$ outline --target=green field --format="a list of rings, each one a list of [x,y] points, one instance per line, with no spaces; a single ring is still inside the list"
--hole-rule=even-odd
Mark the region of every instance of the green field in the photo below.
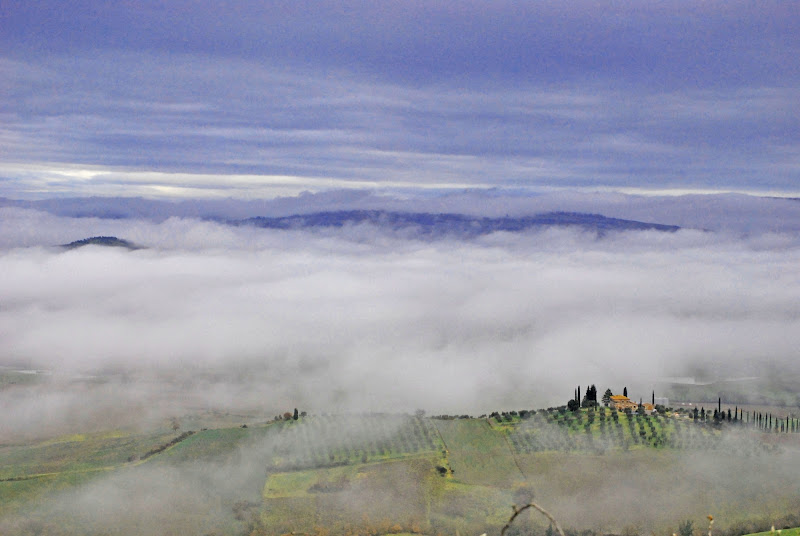
[[[173,432],[157,432],[146,434],[137,434],[132,432],[115,430],[103,433],[87,434],[73,434],[27,445],[0,446],[0,481],[31,479],[73,473],[83,473],[95,471],[107,471],[132,461],[156,447],[173,439],[177,434]]]
[[[524,418],[507,414],[490,419],[496,427],[505,431],[514,450],[520,454],[555,451],[566,452],[585,452],[594,454],[640,448],[663,448],[687,450],[717,450],[730,447],[723,439],[723,431],[734,431],[743,432],[736,448],[753,453],[773,448],[773,443],[757,439],[745,440],[745,434],[752,430],[742,423],[718,424],[711,422],[696,422],[687,416],[627,414],[602,407],[595,409],[572,412],[562,407],[532,412]]]
[[[345,531],[349,528],[369,532],[397,532],[427,529],[432,500],[441,484],[434,472],[434,461],[426,457],[420,457],[286,473],[276,473],[269,476],[264,488],[264,506],[258,526],[264,533],[309,532],[320,526],[335,531]]]
[[[800,528],[796,528],[784,529],[777,528],[773,532],[773,530],[756,533],[752,533],[745,536],[800,536]]]
[[[197,461],[214,461],[223,460],[233,456],[244,443],[256,440],[267,434],[270,429],[266,426],[243,428],[239,427],[207,430],[202,430],[194,434],[173,447],[153,461],[157,463],[172,464],[186,463]]]
[[[485,419],[459,419],[457,420],[440,420],[434,421],[447,447],[447,457],[455,478],[460,482],[473,485],[510,486],[525,479],[511,454],[509,445],[504,435],[493,429]]]
[[[709,512],[716,516],[716,529],[739,535],[776,524],[794,526],[790,515],[800,511],[800,497],[791,484],[798,475],[797,434],[765,434],[739,426],[697,423],[683,417],[626,415],[605,409],[569,412],[556,408],[516,414],[497,414],[490,418],[432,419],[407,415],[332,415],[179,433],[168,428],[145,433],[119,430],[90,434],[75,434],[29,444],[0,447],[0,534],[147,534],[188,533],[224,535],[302,533],[361,534],[415,533],[430,534],[496,534],[511,514],[511,506],[535,498],[568,527],[600,533],[672,534],[683,520],[693,520],[698,530]],[[547,525],[542,517],[526,514],[515,521],[515,530],[543,536]]]
[[[26,372],[0,367],[0,388],[12,386],[19,386],[32,385],[41,382],[43,375],[34,373],[32,371]]]

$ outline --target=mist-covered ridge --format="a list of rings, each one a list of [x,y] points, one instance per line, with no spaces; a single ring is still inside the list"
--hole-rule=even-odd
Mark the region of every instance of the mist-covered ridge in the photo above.
[[[283,217],[259,217],[243,220],[241,224],[273,229],[302,229],[334,227],[341,227],[346,225],[369,224],[382,228],[416,230],[420,235],[429,237],[444,236],[473,237],[498,232],[519,232],[537,228],[570,226],[589,231],[594,231],[601,235],[611,231],[650,230],[673,232],[680,230],[678,226],[644,222],[606,217],[602,215],[570,212],[552,212],[530,216],[493,218],[489,217],[479,217],[453,213],[422,213],[373,210],[353,210],[349,211],[329,211]]]
[[[27,200],[0,198],[0,209],[26,209],[69,218],[113,221],[140,220],[163,222],[171,218],[194,219],[221,223],[263,219],[275,224],[291,224],[301,216],[307,219],[315,214],[377,212],[400,213],[405,224],[423,224],[425,215],[450,218],[453,225],[457,219],[491,219],[496,227],[510,226],[509,219],[519,219],[518,226],[531,218],[553,213],[602,214],[605,218],[656,223],[662,225],[747,235],[800,232],[800,204],[793,199],[764,197],[732,193],[690,194],[675,196],[651,196],[606,192],[556,191],[544,193],[518,192],[507,190],[468,190],[446,194],[405,196],[352,189],[300,194],[296,196],[264,199],[186,199],[180,201],[134,197],[85,197]],[[348,220],[375,218],[375,214],[349,214]],[[384,216],[384,220],[398,220],[400,216]]]
[[[107,247],[121,247],[130,250],[142,249],[140,247],[126,240],[111,236],[96,236],[74,241],[60,246],[65,249],[69,250],[90,245],[93,245]]]

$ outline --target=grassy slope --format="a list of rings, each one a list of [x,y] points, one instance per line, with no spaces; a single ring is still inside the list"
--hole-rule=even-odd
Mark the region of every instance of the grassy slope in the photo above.
[[[676,418],[660,415],[656,416],[630,415],[603,408],[592,411],[583,410],[579,412],[557,411],[540,411],[527,419],[493,419],[497,426],[507,432],[512,445],[518,453],[550,451],[585,451],[599,454],[609,450],[645,447],[702,448],[714,448],[719,439],[719,431],[712,425],[699,425],[686,418]]]
[[[196,433],[154,459],[154,463],[165,464],[176,464],[197,461],[218,461],[226,459],[235,453],[245,442],[256,441],[265,435],[267,430],[266,426],[242,428],[241,427],[203,430]]]
[[[158,432],[147,434],[138,434],[122,431],[110,431],[97,434],[73,434],[29,445],[0,447],[0,479],[70,472],[85,472],[116,467],[126,462],[130,456],[141,456],[154,447],[167,442],[178,434],[174,432]]]
[[[509,486],[524,479],[511,454],[509,446],[504,436],[491,428],[488,422],[482,419],[436,420],[435,424],[447,446],[449,463],[457,480],[466,484],[497,486]]]
[[[399,530],[449,534],[494,531],[508,519],[510,504],[522,502],[515,494],[523,483],[535,489],[537,500],[550,507],[565,525],[618,532],[626,525],[674,531],[680,519],[702,519],[711,511],[718,517],[718,527],[747,515],[770,516],[800,508],[796,494],[785,493],[777,463],[754,462],[749,453],[704,451],[715,442],[713,432],[685,422],[660,418],[649,421],[618,415],[617,422],[589,423],[586,414],[541,415],[541,419],[488,421],[482,419],[422,420],[415,418],[319,418],[257,426],[202,431],[143,463],[142,467],[177,467],[189,464],[237,466],[244,455],[256,461],[252,479],[263,484],[263,509],[247,510],[247,516],[256,515],[264,532],[309,531],[321,525],[331,528],[370,527],[380,533]],[[125,462],[131,454],[140,455],[177,435],[171,431],[139,435],[120,432],[65,437],[24,447],[0,447],[0,472],[8,477],[50,473],[54,475],[15,482],[0,482],[0,517],[27,504],[46,502],[52,493],[86,485],[91,479],[120,467],[139,468]],[[591,436],[590,448],[563,452],[526,450],[522,437],[550,434],[557,431],[553,445],[574,445]],[[775,473],[769,484],[750,496],[737,489],[738,479],[756,479],[765,467]],[[683,445],[683,449],[646,448],[655,443]],[[304,463],[330,463],[332,455],[336,466],[303,468]],[[435,466],[451,467],[455,473],[440,477]],[[362,435],[373,427],[382,431],[376,436]],[[762,505],[767,495],[774,507]],[[601,442],[609,448],[594,449]],[[706,470],[719,465],[720,471]]]
[[[800,528],[793,528],[791,529],[787,529],[772,531],[768,531],[756,533],[752,533],[745,536],[800,536]]]
[[[74,434],[24,446],[12,446],[0,447],[0,489],[0,517],[11,512],[16,512],[30,504],[43,501],[51,494],[83,484],[99,476],[106,474],[128,463],[129,456],[142,456],[151,449],[167,442],[175,436],[174,432],[158,432],[146,434],[137,434],[121,431],[111,431],[99,434]]]
[[[308,532],[322,526],[335,530],[343,530],[347,527],[357,527],[382,532],[408,530],[422,530],[427,524],[431,499],[441,478],[434,475],[434,457],[424,455],[411,459],[400,459],[312,470],[277,473],[269,475],[264,488],[265,507],[261,517],[261,528],[268,533]]]
[[[43,376],[39,374],[33,374],[0,368],[0,388],[3,388],[13,386],[25,386],[34,384],[42,381]]]
[[[386,532],[402,530],[453,533],[457,530],[467,532],[495,527],[506,520],[510,496],[506,488],[523,479],[504,436],[493,430],[485,420],[433,421],[448,447],[446,458],[442,458],[442,450],[427,451],[399,458],[387,457],[362,463],[355,459],[352,465],[327,468],[274,473],[268,477],[264,490],[265,507],[262,516],[262,527],[266,533],[295,531],[308,532],[319,526],[342,530],[346,527],[368,531]],[[434,469],[437,465],[452,467],[453,475],[442,476]]]

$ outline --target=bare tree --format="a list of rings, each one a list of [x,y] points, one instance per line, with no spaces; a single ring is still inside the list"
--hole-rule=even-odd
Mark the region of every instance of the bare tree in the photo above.
[[[504,536],[506,530],[510,527],[513,522],[521,513],[530,508],[533,508],[543,514],[556,528],[560,536],[565,536],[564,532],[557,520],[548,512],[536,503],[532,501],[522,507],[512,506],[513,513],[508,522],[502,527],[500,535]]]

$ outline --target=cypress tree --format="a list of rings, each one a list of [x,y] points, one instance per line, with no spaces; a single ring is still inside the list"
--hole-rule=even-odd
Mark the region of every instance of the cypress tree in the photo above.
[[[623,390],[623,396],[628,396],[627,387],[625,386]]]

